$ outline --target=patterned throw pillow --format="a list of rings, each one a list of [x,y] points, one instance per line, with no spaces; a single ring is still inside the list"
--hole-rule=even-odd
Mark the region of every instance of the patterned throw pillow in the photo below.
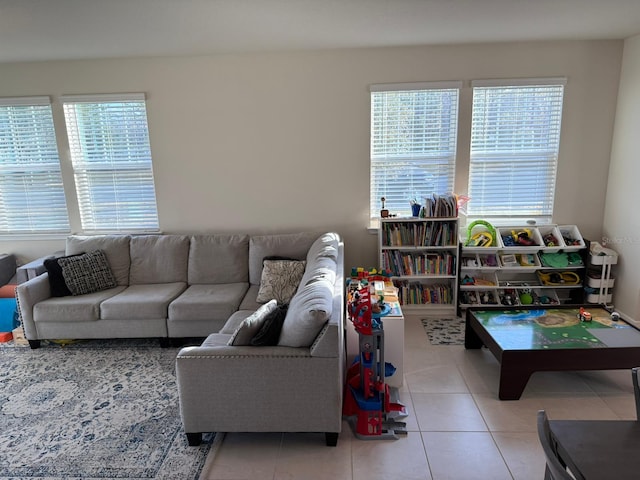
[[[72,295],[80,295],[99,291],[116,287],[117,283],[109,265],[107,258],[102,250],[97,250],[80,255],[71,257],[61,258],[57,261],[61,267],[64,280]]]
[[[257,298],[257,302],[263,303],[275,298],[279,304],[285,304],[290,302],[296,291],[304,274],[306,265],[306,261],[291,260],[264,260],[260,286]]]
[[[51,295],[53,297],[62,297],[71,295],[71,291],[68,288],[63,277],[62,268],[59,263],[59,259],[68,257],[59,257],[57,258],[45,259],[43,263],[49,275],[49,280]],[[71,255],[76,256],[84,254],[84,251],[81,254]]]

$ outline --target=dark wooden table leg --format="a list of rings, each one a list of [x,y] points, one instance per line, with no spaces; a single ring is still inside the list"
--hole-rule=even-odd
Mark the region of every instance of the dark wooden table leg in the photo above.
[[[500,369],[499,396],[499,400],[518,400],[521,396],[533,371],[527,367],[517,366],[517,360],[510,360],[503,357]]]
[[[478,349],[482,347],[483,343],[481,339],[473,329],[470,324],[469,313],[467,313],[465,324],[465,349]]]

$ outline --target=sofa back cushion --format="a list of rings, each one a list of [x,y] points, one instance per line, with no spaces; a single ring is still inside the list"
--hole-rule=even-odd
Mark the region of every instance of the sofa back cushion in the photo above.
[[[182,282],[187,282],[187,272],[189,245],[189,237],[181,235],[142,235],[131,237],[130,248],[131,265],[130,270],[130,285],[151,284]]]
[[[255,235],[250,238],[249,247],[249,280],[251,284],[256,285],[260,284],[263,265],[263,260],[267,257],[282,257],[297,260],[305,260],[310,247],[320,234],[312,232],[302,232],[304,233],[286,234],[260,235]]]
[[[333,284],[324,278],[302,287],[292,299],[287,311],[279,339],[278,345],[293,347],[310,347],[331,315],[334,301],[333,296],[334,291]]]
[[[338,234],[334,232],[329,232],[321,235],[315,240],[309,249],[307,256],[307,261],[311,264],[315,259],[322,258],[330,258],[334,261],[338,260],[340,238]]]
[[[248,283],[249,239],[248,235],[216,235],[195,235],[190,238],[190,245],[188,261],[188,284]]]
[[[67,255],[73,255],[80,254],[97,250],[103,250],[118,286],[125,286],[129,284],[130,262],[130,241],[131,237],[128,235],[109,235],[87,236],[79,236],[76,235],[67,237],[65,251]]]

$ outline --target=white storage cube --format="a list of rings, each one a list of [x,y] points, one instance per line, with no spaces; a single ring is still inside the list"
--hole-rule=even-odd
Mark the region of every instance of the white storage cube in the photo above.
[[[461,287],[473,287],[485,289],[489,287],[493,287],[497,286],[497,280],[495,272],[471,271],[466,271],[461,273],[460,284]]]
[[[538,251],[543,245],[543,241],[539,231],[536,227],[504,227],[498,229],[500,240],[506,250],[512,249],[514,250],[533,250]],[[508,245],[503,238],[513,236],[513,232],[517,233],[524,231],[530,232],[529,239],[532,241],[532,245],[525,245],[516,243],[515,245]]]
[[[461,267],[464,269],[468,269],[477,268],[482,266],[479,260],[478,255],[474,254],[463,254],[461,257]]]
[[[586,245],[582,236],[577,226],[575,225],[560,225],[557,227],[562,237],[565,246],[563,250],[566,251],[576,251],[586,247]]]
[[[587,294],[586,297],[586,302],[589,303],[594,303],[607,304],[611,302],[612,300],[612,293],[605,294],[601,297],[598,293],[594,293],[592,294]]]
[[[587,275],[587,286],[589,287],[598,289],[602,287],[605,288],[614,288],[615,279],[611,278],[604,280],[600,277],[599,271],[596,275],[594,272],[589,272]]]
[[[543,242],[544,251],[550,253],[559,251],[564,249],[565,245],[562,234],[557,226],[551,225],[543,225],[537,227],[540,234],[542,238]]]
[[[618,254],[612,251],[613,255],[596,255],[590,254],[590,260],[591,265],[603,265],[606,261],[609,265],[613,265],[617,264],[618,260]]]

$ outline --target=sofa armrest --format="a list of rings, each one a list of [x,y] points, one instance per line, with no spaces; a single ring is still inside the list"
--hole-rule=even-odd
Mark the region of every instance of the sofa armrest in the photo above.
[[[38,303],[51,297],[51,293],[48,274],[47,272],[23,283],[18,285],[16,290],[20,315],[26,338],[30,340],[38,339],[36,327],[33,314],[34,306]]]
[[[181,413],[186,433],[218,431],[300,431],[339,432],[342,424],[341,413],[344,366],[338,358],[311,357],[309,348],[213,346],[209,347],[185,347],[178,353],[176,361],[176,373]]]
[[[0,286],[4,285],[10,282],[16,273],[16,257],[12,254],[0,254]]]
[[[46,272],[46,269],[43,262],[48,259],[59,257],[64,255],[65,251],[57,251],[52,254],[41,257],[23,265],[17,268],[16,275],[17,283],[19,284],[27,282],[29,280]]]

